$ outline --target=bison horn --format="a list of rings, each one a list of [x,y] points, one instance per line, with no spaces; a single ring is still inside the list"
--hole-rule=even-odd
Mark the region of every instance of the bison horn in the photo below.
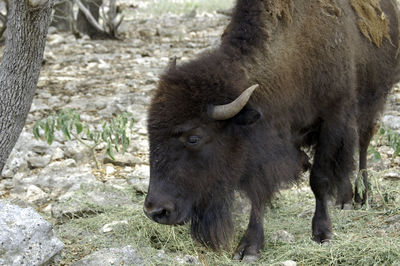
[[[229,119],[233,117],[240,112],[247,103],[248,101],[255,89],[259,87],[259,85],[257,84],[252,86],[247,89],[237,98],[232,102],[228,104],[222,105],[213,105],[209,107],[208,112],[209,115],[212,119],[217,120],[224,120]]]

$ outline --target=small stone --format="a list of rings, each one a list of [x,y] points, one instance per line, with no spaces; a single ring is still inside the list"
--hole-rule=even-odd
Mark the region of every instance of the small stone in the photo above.
[[[49,146],[46,142],[42,141],[35,140],[33,144],[32,145],[31,150],[36,153],[42,155],[46,153],[49,148]]]
[[[12,178],[17,172],[27,171],[29,170],[27,161],[26,160],[25,155],[24,157],[25,152],[21,151],[16,151],[16,149],[14,149],[11,153],[8,159],[4,168],[3,172],[1,173],[2,177],[8,178]]]
[[[140,29],[138,32],[141,37],[148,39],[150,39],[155,35],[155,31],[154,31],[150,29]]]
[[[400,180],[400,171],[394,170],[396,169],[392,169],[384,173],[383,178],[390,179]]]
[[[297,264],[297,262],[290,260],[286,260],[288,261],[284,261],[277,264],[277,266],[296,266]]]
[[[375,233],[376,236],[381,237],[386,237],[387,235],[385,231],[381,229],[379,231],[378,229]]]
[[[283,230],[279,230],[277,231],[271,235],[270,240],[273,243],[291,243],[295,242],[295,240],[294,236],[287,232]]]
[[[179,256],[174,259],[180,264],[186,265],[189,264],[200,264],[197,258],[194,257],[189,255],[186,255],[182,257],[180,256]]]
[[[150,166],[148,165],[136,165],[135,169],[131,175],[131,176],[136,177],[142,179],[148,179],[150,176]]]
[[[80,164],[83,164],[94,160],[91,153],[89,148],[77,142],[73,141],[72,141],[68,143],[69,144],[65,147],[64,152],[65,156],[73,159]]]
[[[128,225],[128,221],[127,220],[124,220],[120,221],[115,221],[111,223],[107,224],[106,224],[101,228],[101,232],[105,233],[113,231],[115,227],[124,225]]]
[[[34,185],[29,185],[27,189],[26,196],[26,201],[30,203],[41,204],[43,204],[48,198],[48,194],[43,191],[38,187]]]
[[[112,175],[116,171],[114,167],[110,166],[106,166],[106,174],[108,175]]]
[[[135,166],[136,164],[140,164],[143,162],[138,158],[129,153],[124,153],[126,154],[115,154],[114,156],[115,160],[113,160],[108,157],[104,157],[103,162],[105,164],[110,163],[114,165],[121,166]]]
[[[128,179],[128,183],[139,193],[143,194],[147,193],[149,184],[149,179],[145,179],[131,178],[132,179]]]
[[[52,155],[52,159],[55,160],[63,159],[64,157],[64,152],[61,148],[57,147],[54,151]]]
[[[47,205],[45,208],[41,209],[43,210],[43,212],[50,214],[51,214],[52,204]]]
[[[109,265],[147,265],[144,260],[140,255],[140,254],[137,250],[130,246],[127,246],[122,248],[107,248],[99,250],[89,255],[77,262],[72,265],[75,266],[88,266]]]
[[[36,155],[30,155],[32,156],[28,156],[27,161],[31,169],[32,168],[43,168],[49,164],[51,160],[51,155],[42,155],[44,156]]]
[[[2,185],[3,185],[5,189],[9,190],[14,188],[15,187],[14,183],[12,179],[4,179],[6,180],[2,180]]]
[[[391,217],[387,219],[386,218],[386,223],[391,224],[395,223],[400,222],[400,215],[395,215]]]
[[[314,211],[313,209],[308,209],[310,210],[306,210],[302,212],[299,214],[298,213],[298,218],[302,218],[311,217],[313,215]]]

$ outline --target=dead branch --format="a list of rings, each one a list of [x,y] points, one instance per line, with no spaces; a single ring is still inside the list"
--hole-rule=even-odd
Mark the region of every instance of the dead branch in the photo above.
[[[78,6],[81,11],[83,12],[87,19],[93,27],[94,27],[100,32],[107,33],[105,30],[93,17],[89,10],[84,6],[80,0],[75,0],[75,2]]]
[[[104,5],[101,6],[101,14],[103,22],[103,26],[98,22],[96,18],[94,18],[89,9],[79,0],[75,0],[75,2],[79,8],[85,16],[88,22],[100,33],[111,38],[116,38],[118,39],[117,35],[117,31],[123,20],[124,16],[120,16],[118,19],[118,11],[116,3],[116,0],[109,0],[109,9],[107,14],[104,9]]]

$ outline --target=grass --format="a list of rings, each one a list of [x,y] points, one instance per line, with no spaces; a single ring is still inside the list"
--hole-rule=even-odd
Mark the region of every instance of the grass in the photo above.
[[[390,193],[390,200],[384,204],[380,193],[373,193],[369,207],[350,211],[342,211],[332,207],[330,211],[333,224],[334,236],[330,244],[324,246],[315,243],[310,239],[312,211],[314,207],[314,200],[311,191],[305,187],[297,187],[284,191],[275,199],[265,215],[264,220],[266,243],[259,262],[265,266],[287,260],[294,260],[300,265],[400,265],[400,222],[388,222],[390,218],[400,214],[400,182],[392,180],[379,180],[382,191]],[[178,227],[161,225],[153,222],[144,216],[142,209],[144,197],[127,188],[123,195],[130,195],[133,205],[103,208],[101,212],[94,211],[92,215],[71,219],[63,223],[56,225],[57,236],[65,243],[66,247],[62,255],[60,264],[69,265],[75,261],[101,248],[120,247],[130,245],[137,249],[140,255],[145,261],[145,265],[176,265],[176,257],[190,255],[198,259],[202,265],[244,265],[232,260],[233,251],[246,227],[248,216],[244,215],[239,215],[240,211],[235,210],[235,220],[236,230],[230,250],[215,252],[201,246],[191,239],[188,225]],[[278,230],[285,230],[293,235],[296,240],[294,244],[277,244],[269,241],[269,236]],[[104,233],[100,230],[105,224],[126,219],[128,225],[118,226],[111,232]],[[116,190],[117,194],[121,194],[121,190]],[[81,191],[77,193],[86,193]]]

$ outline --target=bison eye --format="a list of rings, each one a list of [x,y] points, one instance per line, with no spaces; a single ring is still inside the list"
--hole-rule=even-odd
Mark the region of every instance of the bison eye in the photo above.
[[[191,146],[193,146],[197,144],[198,144],[198,143],[200,139],[198,136],[189,136],[187,140],[187,144]]]

